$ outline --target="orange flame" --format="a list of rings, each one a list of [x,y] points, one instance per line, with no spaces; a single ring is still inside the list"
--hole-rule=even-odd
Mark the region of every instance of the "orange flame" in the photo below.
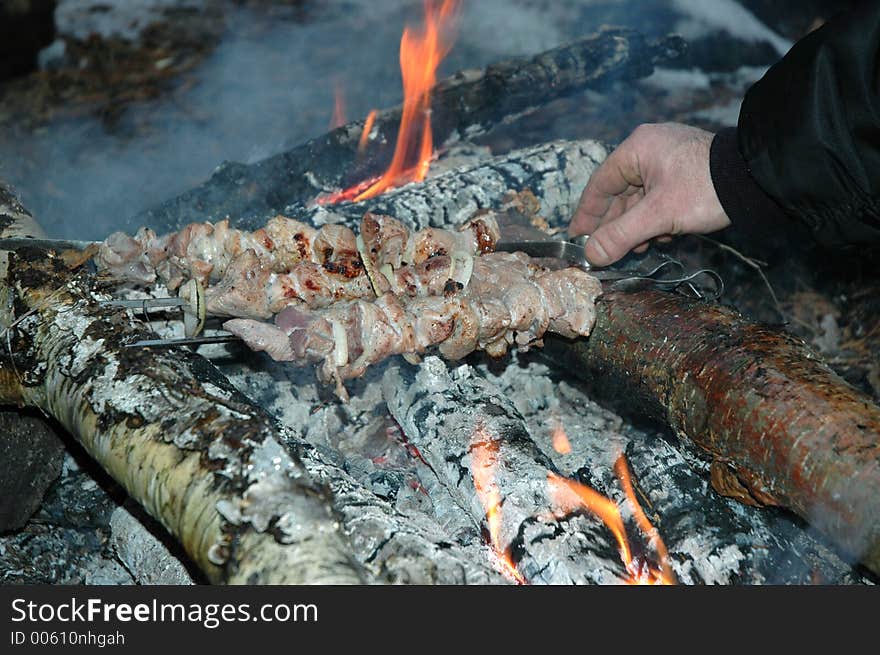
[[[572,450],[571,445],[561,421],[556,420],[551,436],[552,446],[559,454],[570,454]]]
[[[445,38],[458,8],[459,0],[441,0],[438,7],[437,0],[425,0],[425,26],[419,33],[408,27],[404,30],[400,44],[400,62],[404,96],[402,114],[393,158],[387,170],[379,178],[362,182],[350,188],[321,198],[319,204],[329,204],[345,200],[362,201],[379,195],[391,188],[415,181],[425,180],[433,153],[433,145],[430,118],[431,90],[436,83],[436,70],[451,48],[451,41]]]
[[[363,152],[367,145],[371,131],[375,122],[377,112],[374,108],[368,114],[365,120],[364,126],[358,144],[358,152]]]
[[[334,109],[329,128],[332,130],[338,128],[346,123],[345,112],[345,100],[344,91],[338,83],[335,86],[335,94]]]
[[[633,556],[622,516],[616,503],[585,485],[548,472],[548,482],[552,499],[557,508],[565,513],[570,513],[580,508],[586,508],[602,520],[611,531],[617,542],[621,558],[630,577],[628,582],[632,584],[675,584],[676,580],[668,563],[668,553],[658,533],[642,510],[635,496],[628,467],[622,454],[615,463],[615,469],[627,497],[633,508],[637,524],[653,545],[661,562],[660,570],[653,568],[640,559]]]
[[[508,549],[504,548],[501,543],[502,498],[500,490],[495,479],[495,474],[498,458],[498,441],[481,426],[477,426],[471,441],[471,469],[477,495],[486,513],[486,518],[493,554],[494,564],[501,573],[519,584],[527,583],[524,577],[517,569]]]
[[[665,584],[676,584],[676,579],[669,563],[668,551],[657,530],[651,523],[637,499],[632,482],[630,470],[622,453],[615,462],[614,470],[631,505],[636,522],[642,532],[649,540],[650,545],[656,550],[661,567],[658,582]]]

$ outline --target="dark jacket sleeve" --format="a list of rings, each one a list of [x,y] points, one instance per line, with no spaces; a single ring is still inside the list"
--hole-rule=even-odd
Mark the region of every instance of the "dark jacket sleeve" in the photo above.
[[[788,54],[747,91],[736,128],[719,132],[713,141],[710,160],[712,176],[718,196],[734,226],[784,222],[787,216],[805,223],[819,241],[829,245],[880,243],[880,1],[872,0],[857,10],[841,15],[799,41]]]

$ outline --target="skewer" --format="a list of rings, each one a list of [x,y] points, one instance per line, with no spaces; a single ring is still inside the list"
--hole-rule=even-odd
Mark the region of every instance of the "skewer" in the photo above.
[[[89,247],[94,246],[98,246],[103,242],[99,241],[67,240],[59,239],[47,239],[24,237],[11,237],[0,239],[0,250],[14,251],[23,248],[36,248],[40,249],[61,251],[68,250],[84,250]]]
[[[162,297],[160,298],[128,299],[113,299],[99,302],[99,304],[105,306],[113,306],[127,308],[147,310],[156,308],[179,307],[187,306],[189,303],[182,298],[176,297]]]
[[[171,347],[210,344],[226,343],[240,341],[240,337],[230,334],[223,334],[221,335],[216,335],[196,337],[161,339],[153,339],[141,340],[125,345],[126,348],[149,347]]]

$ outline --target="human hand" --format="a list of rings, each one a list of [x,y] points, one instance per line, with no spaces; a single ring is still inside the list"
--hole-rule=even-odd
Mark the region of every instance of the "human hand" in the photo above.
[[[590,178],[569,227],[569,235],[591,234],[585,249],[586,258],[592,265],[601,266],[613,263],[632,250],[643,252],[652,240],[667,241],[674,235],[686,233],[709,233],[731,225],[716,195],[709,168],[709,154],[713,135],[701,129],[681,124],[642,124],[614,150]]]

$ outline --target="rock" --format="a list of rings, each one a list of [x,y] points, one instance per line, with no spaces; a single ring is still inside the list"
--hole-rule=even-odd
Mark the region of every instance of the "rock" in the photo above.
[[[0,412],[0,533],[15,530],[23,526],[40,505],[47,490],[60,473],[64,454],[63,444],[53,430],[42,420],[33,416],[23,415],[13,412]]]
[[[177,557],[133,515],[121,505],[113,513],[110,520],[111,534],[110,542],[120,560],[138,584],[163,585],[192,585],[193,581],[185,567]]]

